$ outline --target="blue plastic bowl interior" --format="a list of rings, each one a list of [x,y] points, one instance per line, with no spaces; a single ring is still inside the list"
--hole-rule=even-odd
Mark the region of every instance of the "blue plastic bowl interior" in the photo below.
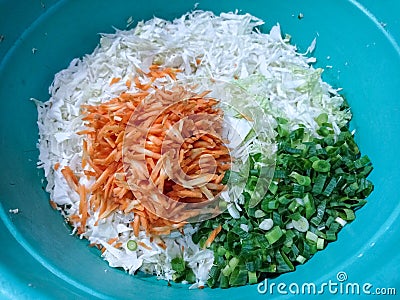
[[[265,30],[279,22],[284,33],[289,33],[300,50],[304,51],[312,40],[317,36],[317,47],[314,54],[318,60],[317,66],[325,68],[324,79],[336,87],[341,87],[352,108],[354,116],[352,123],[361,150],[372,159],[375,169],[370,177],[375,184],[375,190],[366,206],[357,212],[357,219],[339,234],[339,239],[294,272],[269,281],[286,284],[311,282],[317,285],[336,279],[337,272],[347,272],[348,282],[369,283],[376,287],[400,287],[399,271],[400,253],[397,248],[400,242],[399,219],[399,155],[400,103],[398,99],[400,83],[400,51],[390,32],[390,24],[385,27],[357,1],[272,0],[268,1],[194,1],[177,0],[168,2],[156,0],[146,2],[130,1],[52,1],[0,1],[0,33],[4,38],[0,44],[0,97],[2,105],[0,112],[0,148],[3,165],[0,171],[0,241],[0,295],[5,298],[25,299],[38,298],[70,299],[92,297],[122,299],[211,299],[273,298],[281,295],[275,290],[274,294],[260,295],[255,285],[225,290],[188,290],[186,286],[175,284],[170,287],[163,281],[157,281],[154,277],[142,275],[132,277],[119,270],[110,268],[94,249],[87,247],[87,242],[70,235],[70,230],[60,215],[49,206],[49,196],[43,189],[43,173],[35,167],[38,155],[37,144],[36,109],[30,98],[48,100],[48,88],[55,73],[66,67],[73,58],[92,52],[99,40],[98,33],[115,31],[112,26],[123,29],[129,17],[137,21],[155,16],[171,19],[191,10],[197,2],[199,9],[217,12],[238,10],[256,15],[266,21]],[[400,12],[400,4],[391,0],[391,9]],[[9,209],[20,209],[19,214],[10,214]],[[375,5],[381,14],[383,5]],[[305,17],[298,19],[300,12]],[[325,292],[325,298],[331,295]]]

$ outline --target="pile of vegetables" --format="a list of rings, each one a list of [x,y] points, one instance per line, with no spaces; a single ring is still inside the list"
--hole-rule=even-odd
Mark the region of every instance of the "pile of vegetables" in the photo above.
[[[189,288],[238,286],[257,283],[264,278],[292,271],[337,238],[339,231],[348,223],[354,220],[356,210],[364,205],[374,186],[367,178],[372,169],[369,157],[362,156],[349,127],[351,113],[339,91],[322,80],[323,68],[313,68],[316,58],[308,56],[315,50],[316,38],[303,54],[291,43],[289,35],[283,35],[278,23],[267,33],[261,32],[263,20],[246,13],[230,12],[217,15],[209,11],[194,10],[170,22],[156,17],[138,23],[135,28],[102,35],[98,46],[92,53],[73,60],[67,68],[57,73],[49,89],[50,99],[45,102],[37,101],[39,137],[38,146],[40,151],[38,167],[43,168],[52,207],[58,210],[71,226],[72,233],[88,240],[89,245],[97,247],[110,266],[123,269],[129,274],[144,272],[168,281],[193,283]]]

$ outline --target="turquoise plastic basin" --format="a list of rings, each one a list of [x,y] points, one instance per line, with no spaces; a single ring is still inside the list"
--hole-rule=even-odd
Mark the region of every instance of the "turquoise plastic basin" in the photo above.
[[[171,19],[191,9],[199,2],[198,8],[217,12],[238,10],[251,13],[267,21],[265,29],[279,22],[284,32],[292,35],[294,43],[303,51],[317,35],[316,55],[320,67],[331,65],[324,73],[324,79],[336,87],[342,87],[355,115],[351,124],[357,131],[357,141],[362,151],[372,159],[375,168],[370,178],[375,184],[375,190],[366,206],[357,212],[357,219],[339,234],[339,239],[294,272],[268,281],[269,287],[273,284],[295,284],[312,283],[319,287],[330,280],[340,284],[337,273],[346,272],[347,280],[341,283],[357,283],[361,288],[368,282],[373,286],[368,289],[372,293],[378,293],[377,288],[396,288],[400,294],[400,232],[399,159],[400,137],[400,49],[395,40],[400,34],[397,17],[400,12],[400,3],[395,0],[380,2],[370,0],[361,2],[329,0],[319,1],[307,0],[231,1],[200,0],[146,1],[33,1],[10,1],[0,0],[0,34],[4,37],[0,43],[0,155],[2,162],[0,175],[0,298],[11,299],[78,299],[97,298],[130,299],[264,299],[282,296],[275,285],[272,293],[259,294],[256,285],[224,290],[188,290],[186,286],[175,284],[171,286],[150,276],[130,277],[120,270],[109,268],[95,250],[87,247],[87,242],[70,235],[70,231],[59,214],[48,205],[49,196],[43,189],[43,173],[35,167],[38,155],[37,144],[36,110],[29,98],[48,100],[47,91],[55,73],[66,67],[73,58],[92,52],[98,41],[100,32],[113,32],[112,26],[123,29],[130,15],[136,21],[156,16]],[[322,298],[337,297],[325,288]],[[8,210],[19,208],[19,214],[12,214]],[[357,298],[370,297],[361,291]],[[338,290],[336,294],[345,294],[345,290]],[[302,20],[297,17],[302,12]]]

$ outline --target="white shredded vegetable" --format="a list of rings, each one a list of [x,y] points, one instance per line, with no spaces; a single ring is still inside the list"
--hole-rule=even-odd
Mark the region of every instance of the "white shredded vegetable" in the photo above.
[[[226,135],[236,161],[231,168],[239,170],[246,161],[249,153],[261,153],[271,157],[276,149],[274,144],[276,117],[288,119],[290,128],[294,129],[299,124],[305,124],[312,135],[316,135],[317,122],[313,119],[322,113],[326,113],[335,130],[346,123],[350,116],[350,112],[339,110],[344,100],[334,89],[321,79],[322,70],[313,68],[311,64],[315,59],[298,53],[295,46],[290,44],[288,38],[283,38],[279,24],[273,27],[269,33],[260,33],[257,28],[263,21],[249,14],[223,13],[218,16],[206,11],[194,11],[170,22],[156,17],[146,22],[139,22],[133,30],[117,30],[112,34],[102,34],[99,46],[90,54],[72,60],[68,67],[56,74],[49,91],[51,98],[46,102],[36,101],[38,112],[39,139],[38,146],[40,153],[38,166],[43,169],[48,182],[46,189],[66,218],[79,212],[79,195],[69,187],[60,171],[65,166],[69,166],[75,174],[83,174],[81,165],[83,136],[75,133],[86,128],[81,115],[81,104],[97,105],[118,96],[128,89],[125,82],[137,75],[139,70],[147,72],[153,63],[182,70],[177,76],[178,82],[185,85],[197,84],[198,90],[211,90],[211,96],[221,100],[221,106],[225,113]],[[196,230],[196,225],[186,225],[183,236],[179,231],[161,237],[167,247],[163,249],[143,231],[138,237],[134,237],[130,223],[136,218],[133,213],[114,212],[96,224],[98,212],[90,211],[85,233],[80,236],[104,247],[103,257],[113,267],[123,267],[130,275],[139,270],[154,274],[163,279],[171,280],[174,272],[170,261],[177,256],[183,257],[196,276],[196,283],[191,287],[199,287],[205,284],[215,256],[211,250],[201,248],[192,242],[191,236]],[[240,197],[241,189],[235,187],[221,196],[228,202],[228,210],[233,217],[238,217],[241,209]],[[127,249],[127,242],[132,239],[140,241],[150,249],[140,246],[134,251]],[[118,237],[116,243],[122,243],[120,249],[108,244],[109,239]],[[80,183],[90,187],[94,183],[82,175]],[[273,224],[269,221],[260,224],[260,228],[267,231]],[[111,78],[121,78],[120,82],[110,85]],[[306,53],[311,53],[315,47],[314,40]],[[53,167],[56,163],[61,163],[57,172]]]

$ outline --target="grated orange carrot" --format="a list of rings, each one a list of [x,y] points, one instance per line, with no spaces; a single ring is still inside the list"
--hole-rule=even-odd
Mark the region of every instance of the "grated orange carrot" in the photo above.
[[[134,235],[137,237],[139,236],[140,226],[140,215],[137,214],[134,219],[133,226]]]
[[[56,203],[52,200],[50,198],[49,202],[51,207],[56,210],[58,207]]]
[[[158,246],[164,250],[168,249],[167,248],[166,244],[164,242],[161,242],[157,243]]]
[[[132,159],[145,156],[146,167],[152,180],[160,192],[178,202],[193,203],[207,201],[211,197],[222,191],[224,187],[221,183],[224,173],[230,166],[230,157],[229,152],[220,136],[222,129],[222,111],[216,107],[218,101],[212,98],[205,98],[209,91],[196,94],[181,87],[171,90],[157,89],[155,86],[152,94],[149,90],[155,81],[168,76],[174,81],[181,70],[152,65],[147,74],[140,70],[138,75],[124,83],[129,90],[132,84],[139,90],[135,93],[122,92],[120,96],[98,105],[82,105],[86,128],[77,133],[84,136],[83,147],[82,168],[89,166],[91,170],[84,169],[83,174],[90,179],[94,179],[94,184],[88,189],[80,183],[69,167],[63,168],[62,172],[70,187],[79,193],[81,201],[79,209],[79,216],[74,217],[74,223],[80,223],[79,232],[84,233],[89,207],[98,212],[99,216],[95,223],[111,214],[115,209],[127,213],[134,212],[134,220],[131,224],[134,235],[138,236],[141,229],[152,235],[161,235],[168,234],[173,230],[182,228],[186,222],[174,222],[161,218],[150,211],[135,197],[125,178],[122,153],[124,138],[135,140],[142,130],[147,132],[146,147],[138,147],[131,153]],[[187,188],[170,179],[163,167],[164,161],[167,157],[162,151],[164,143],[176,144],[181,142],[182,150],[177,153],[179,163],[171,165],[172,173],[176,173],[179,167],[187,173],[187,184],[204,183],[202,188]],[[140,115],[141,123],[150,125],[144,128],[137,128],[137,133],[126,133],[126,128],[133,113],[146,98],[145,111]],[[178,206],[171,204],[169,212],[189,216],[194,213],[179,210]],[[144,184],[142,192],[144,197],[151,197],[151,190]],[[193,135],[189,133],[197,128],[211,131],[210,135],[200,132]],[[202,119],[205,114],[216,121],[210,126],[211,121]],[[110,85],[117,83],[122,78],[112,78]],[[209,159],[198,160],[203,154],[210,155]],[[144,244],[143,248],[150,247]]]
[[[78,192],[78,180],[69,166],[65,166],[61,171],[61,172],[66,180],[71,189],[72,189]]]
[[[106,242],[110,245],[111,245],[115,243],[118,239],[118,237],[113,237],[115,238],[111,238]]]
[[[129,90],[130,88],[131,90],[131,80],[129,79],[125,81],[127,82],[125,84]]]
[[[207,239],[204,244],[203,249],[208,248],[212,243],[215,239],[216,237],[219,233],[221,231],[222,227],[220,224],[219,226],[212,231]]]
[[[113,77],[110,83],[110,86],[114,84],[119,82],[121,79],[122,78],[118,78],[114,77],[114,79]]]
[[[142,247],[148,250],[152,250],[152,248],[143,242],[141,241],[137,241],[137,244]]]
[[[79,211],[81,215],[81,218],[80,223],[81,221],[80,229],[81,233],[85,232],[85,228],[87,220],[88,214],[87,208],[86,193],[86,189],[85,185],[80,184],[78,187],[79,195],[80,196]]]

